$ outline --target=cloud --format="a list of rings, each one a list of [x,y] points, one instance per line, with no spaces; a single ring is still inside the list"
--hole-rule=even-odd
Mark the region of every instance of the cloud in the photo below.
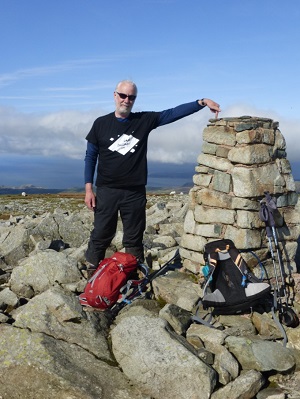
[[[0,143],[0,154],[14,154],[51,157],[61,156],[72,159],[81,159],[84,155],[86,143],[85,138],[94,120],[99,114],[95,111],[86,112],[70,111],[63,111],[41,115],[20,113],[13,109],[4,107],[0,107],[0,128],[1,132]]]
[[[85,138],[91,127],[94,120],[106,111],[96,109],[84,112],[72,110],[40,114],[27,114],[19,112],[12,108],[0,107],[0,154],[16,154],[32,156],[61,157],[72,159],[83,159],[85,152]],[[197,157],[201,151],[202,141],[202,133],[209,120],[213,116],[207,108],[177,122],[156,129],[150,135],[149,142],[148,159],[155,162],[176,163],[196,162]],[[286,140],[288,157],[290,161],[298,160],[300,149],[299,133],[300,129],[300,120],[284,118],[274,112],[265,110],[259,110],[247,105],[237,104],[222,111],[221,117],[236,117],[244,115],[267,117],[279,122],[279,127]]]
[[[207,123],[208,119],[213,115],[208,110],[204,110],[169,125],[160,127],[152,132],[149,139],[148,159],[152,161],[170,163],[196,163],[197,157],[201,153],[202,139],[202,132]]]
[[[201,111],[177,122],[160,128],[150,134],[148,158],[153,161],[178,163],[189,162],[196,162],[197,157],[201,151],[202,141],[202,133],[208,122],[209,118],[213,118],[213,115],[206,109]],[[295,161],[299,160],[300,146],[299,133],[300,135],[300,119],[288,119],[271,110],[260,110],[249,105],[237,104],[222,110],[219,117],[239,117],[245,115],[269,118],[279,122],[279,128],[286,140],[287,154],[287,158],[291,161]]]
[[[94,120],[104,112],[93,110],[88,112],[70,111],[64,111],[42,114],[26,114],[7,107],[0,107],[0,129],[2,133],[0,139],[0,154],[14,154],[51,157],[63,157],[77,159],[84,157],[86,144],[85,138],[91,127]],[[197,157],[201,150],[202,132],[208,118],[211,114],[207,111],[203,111],[170,125],[165,126],[153,131],[150,136],[148,157],[150,161],[178,163],[195,162]]]
[[[7,107],[0,107],[0,185],[10,185],[33,184],[50,188],[83,186],[83,172],[86,143],[85,138],[91,127],[94,120],[99,116],[107,112],[102,109],[96,109],[85,112],[75,111],[64,111],[40,114],[33,114],[23,113]],[[187,163],[196,165],[198,156],[201,152],[203,131],[212,115],[207,108],[188,117],[171,124],[156,129],[150,134],[148,152],[148,159],[151,164],[155,163],[161,171],[169,164],[183,164]],[[299,119],[287,119],[271,111],[256,109],[248,105],[237,104],[223,110],[220,116],[225,117],[238,117],[244,115],[249,115],[270,118],[280,123],[279,127],[286,140],[288,159],[295,164],[294,176],[298,176],[300,143],[299,137],[300,123]],[[158,166],[163,162],[166,166]]]
[[[223,113],[222,111],[222,116],[235,117],[244,115],[248,115],[273,119],[275,121],[279,122],[279,129],[283,135],[285,139],[286,143],[287,157],[289,161],[299,161],[300,145],[299,137],[300,131],[300,118],[288,118],[281,115],[277,112],[270,110],[259,109],[249,105],[245,104],[238,104],[228,107]]]

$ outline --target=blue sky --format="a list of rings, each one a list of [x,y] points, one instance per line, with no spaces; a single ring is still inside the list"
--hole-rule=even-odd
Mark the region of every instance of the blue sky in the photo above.
[[[279,121],[280,130],[286,138],[288,158],[297,169],[300,149],[300,73],[300,0],[216,0],[212,2],[201,0],[188,1],[170,0],[60,0],[44,1],[36,0],[16,1],[0,0],[1,11],[0,18],[0,185],[32,184],[57,188],[83,185],[83,162],[85,151],[85,137],[96,117],[114,110],[113,91],[118,80],[130,78],[138,84],[139,93],[134,110],[162,110],[203,97],[211,98],[221,104],[222,112],[219,117],[248,115],[266,117]],[[201,152],[202,132],[211,115],[208,109],[182,120],[154,131],[150,136],[148,159],[152,162],[171,162],[179,165],[183,163],[196,163],[197,155]],[[294,174],[300,176],[300,171],[293,169]]]

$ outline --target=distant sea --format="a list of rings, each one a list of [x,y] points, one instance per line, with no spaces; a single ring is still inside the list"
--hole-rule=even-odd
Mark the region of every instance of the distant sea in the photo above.
[[[171,188],[177,189],[181,187],[184,188],[188,187],[192,187],[193,185],[192,179],[180,178],[166,178],[152,177],[148,179],[148,181],[147,188],[151,189],[152,188]]]
[[[147,191],[159,191],[164,190],[188,192],[188,191],[193,185],[192,179],[195,172],[195,164],[183,164],[181,165],[171,164],[153,163],[149,162],[148,167],[148,178]],[[0,195],[11,194],[21,194],[22,192],[26,192],[26,194],[46,194],[48,193],[53,194],[61,192],[84,192],[84,185],[80,183],[71,187],[57,188],[53,187],[51,188],[35,186],[30,184],[16,187],[0,186]]]
[[[195,163],[175,164],[150,162],[148,164],[148,178],[147,191],[172,190],[187,192],[193,185],[193,176],[195,173]],[[29,194],[68,192],[84,192],[84,186],[82,180],[82,164],[78,174],[78,178],[74,178],[73,180],[67,179],[69,183],[65,183],[65,187],[61,184],[58,188],[52,181],[51,188],[47,188],[47,181],[41,188],[36,185],[27,184],[23,186],[13,187],[6,186],[6,185],[0,186],[0,194],[18,194],[24,191]],[[295,179],[298,193],[300,190],[300,162],[295,162],[291,165],[294,179]],[[27,181],[30,182],[30,176]],[[62,183],[61,178],[59,183]]]

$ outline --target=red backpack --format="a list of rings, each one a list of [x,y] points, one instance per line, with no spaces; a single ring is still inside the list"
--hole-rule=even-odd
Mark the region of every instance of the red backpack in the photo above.
[[[126,283],[130,274],[138,267],[136,257],[129,253],[117,252],[114,255],[101,261],[95,272],[88,282],[83,293],[79,297],[80,305],[89,306],[104,310],[113,306],[118,300],[120,296],[120,290]]]

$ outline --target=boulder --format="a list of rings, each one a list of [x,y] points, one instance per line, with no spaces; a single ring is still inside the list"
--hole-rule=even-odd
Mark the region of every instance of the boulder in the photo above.
[[[204,399],[210,397],[216,383],[216,374],[214,370],[189,351],[168,332],[166,321],[154,317],[150,312],[143,310],[139,314],[127,312],[126,317],[121,318],[111,332],[112,345],[114,356],[127,376],[151,396],[157,399],[170,399],[182,397],[183,391],[186,398],[196,398],[199,394],[199,387],[201,387],[201,397]]]

